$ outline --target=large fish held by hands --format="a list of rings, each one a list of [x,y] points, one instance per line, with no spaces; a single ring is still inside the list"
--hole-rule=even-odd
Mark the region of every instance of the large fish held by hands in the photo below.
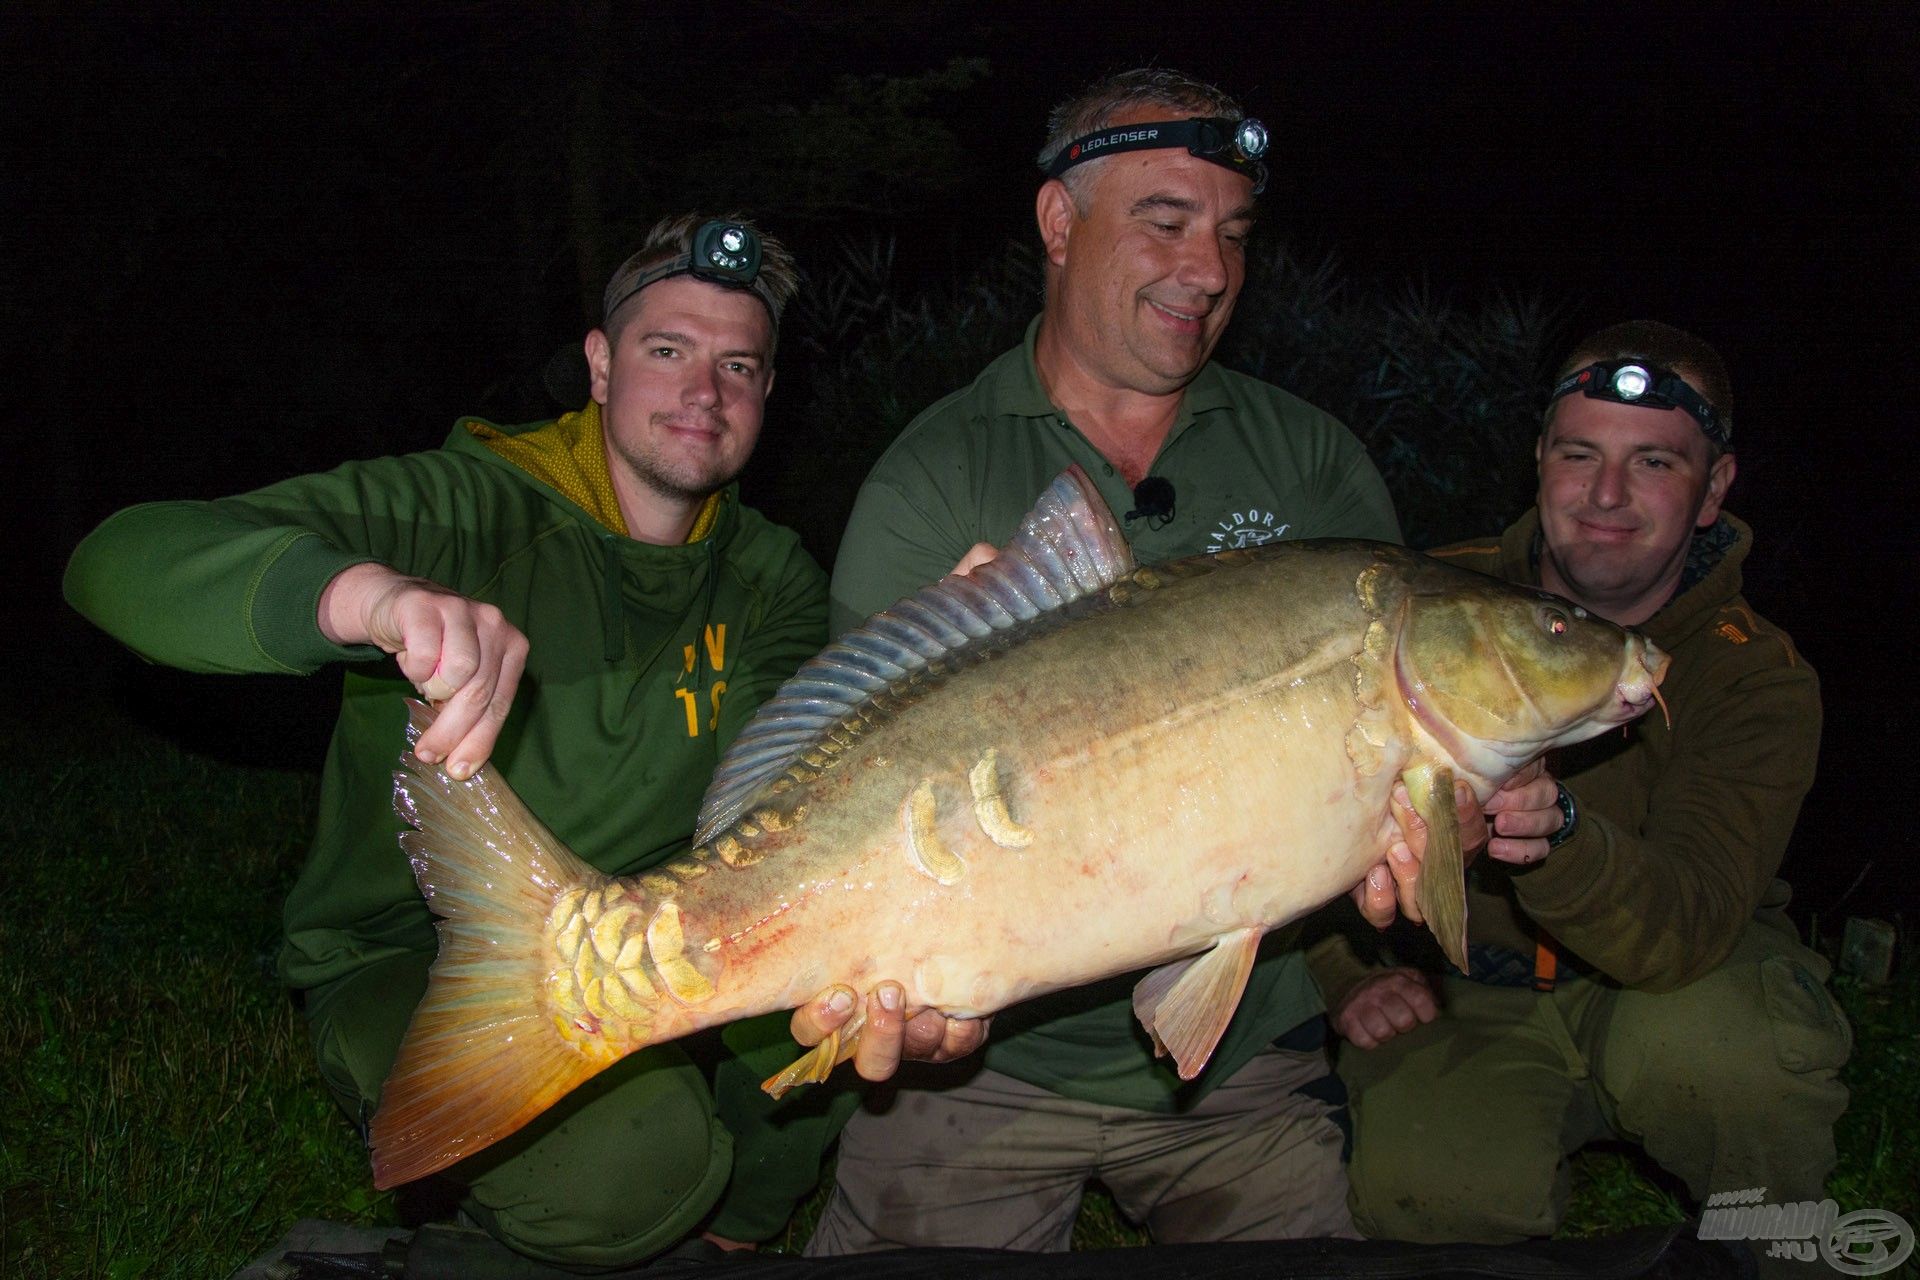
[[[704,801],[691,852],[635,876],[611,878],[574,856],[534,818],[489,767],[463,783],[406,753],[394,803],[413,829],[400,837],[438,922],[440,952],[371,1124],[375,1184],[386,1187],[427,1175],[509,1134],[630,1051],[735,1019],[799,1005],[836,982],[863,991],[888,978],[903,984],[907,1006],[973,1017],[1046,992],[1145,968],[1133,1005],[1154,1041],[1189,1079],[1201,1070],[1235,1010],[1262,936],[1352,888],[1401,834],[1389,798],[1401,779],[1429,828],[1419,905],[1452,961],[1465,967],[1465,907],[1452,782],[1463,778],[1483,800],[1536,755],[1631,721],[1653,703],[1668,660],[1654,645],[1558,599],[1374,542],[1284,542],[1139,569],[1093,485],[1075,467],[1057,479],[996,561],[925,589],[827,647],[766,703],[726,754]],[[853,1052],[853,1023],[767,1084],[817,1080]]]

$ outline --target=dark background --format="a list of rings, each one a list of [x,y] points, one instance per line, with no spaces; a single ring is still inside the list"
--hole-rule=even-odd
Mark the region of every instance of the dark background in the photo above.
[[[814,263],[891,236],[898,288],[954,277],[1031,234],[1032,167],[1047,107],[1101,72],[1153,61],[1216,80],[1273,129],[1275,171],[1260,235],[1338,257],[1355,279],[1452,298],[1537,293],[1564,306],[1565,341],[1601,324],[1644,315],[1690,328],[1720,345],[1733,371],[1741,471],[1729,506],[1757,527],[1748,597],[1792,633],[1824,679],[1828,712],[1820,773],[1786,870],[1813,911],[1884,915],[1910,909],[1913,552],[1907,515],[1920,23],[1911,7],[1075,5],[856,5],[740,0],[691,12],[581,0],[566,4],[92,7],[26,3],[0,17],[8,498],[0,532],[19,553],[6,698],[44,703],[103,691],[179,736],[229,754],[317,762],[332,681],[214,681],[140,669],[58,602],[58,571],[74,542],[115,507],[145,498],[215,496],[351,458],[435,446],[462,412],[515,421],[550,416],[607,271],[653,217],[689,207],[750,209]],[[809,345],[791,336],[747,497],[803,530],[824,562],[833,542],[769,471],[841,446],[828,432],[798,432]]]

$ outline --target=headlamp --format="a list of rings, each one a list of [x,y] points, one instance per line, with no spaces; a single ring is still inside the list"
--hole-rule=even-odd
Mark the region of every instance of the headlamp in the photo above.
[[[758,277],[762,261],[762,247],[759,235],[746,224],[710,219],[696,230],[691,251],[650,268],[631,281],[623,294],[606,299],[603,319],[609,319],[619,307],[649,285],[674,276],[689,275],[720,286],[751,291],[778,317],[771,289]]]
[[[1118,125],[1078,138],[1057,154],[1046,170],[1048,178],[1058,178],[1074,165],[1113,154],[1139,150],[1183,147],[1191,154],[1243,174],[1252,180],[1254,194],[1259,195],[1266,185],[1267,169],[1262,159],[1268,150],[1269,134],[1262,122],[1251,118],[1196,117],[1181,120]]]
[[[1629,358],[1591,364],[1568,375],[1553,387],[1548,404],[1577,391],[1591,398],[1655,409],[1679,409],[1692,416],[1708,439],[1723,448],[1730,447],[1731,428],[1704,397],[1674,371],[1643,360]]]

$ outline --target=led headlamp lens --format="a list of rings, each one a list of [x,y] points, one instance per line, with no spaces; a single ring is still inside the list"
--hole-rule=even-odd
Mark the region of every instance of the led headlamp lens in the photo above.
[[[761,251],[758,237],[748,228],[739,224],[711,221],[702,226],[696,234],[693,256],[694,274],[738,284],[750,284],[756,277],[760,263]]]
[[[1234,135],[1234,145],[1243,157],[1250,160],[1256,160],[1264,156],[1268,147],[1269,137],[1265,127],[1260,121],[1249,118],[1241,121]]]
[[[1619,398],[1625,401],[1636,401],[1645,395],[1651,386],[1651,376],[1647,369],[1638,365],[1628,364],[1620,367],[1614,374],[1612,380],[1612,389]]]

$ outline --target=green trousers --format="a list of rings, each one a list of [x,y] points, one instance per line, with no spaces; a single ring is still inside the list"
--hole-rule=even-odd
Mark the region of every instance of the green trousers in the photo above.
[[[463,1187],[462,1208],[492,1235],[526,1256],[554,1263],[588,1266],[629,1266],[673,1246],[696,1228],[725,1190],[732,1159],[732,1138],[716,1120],[713,1100],[701,1071],[676,1047],[666,1045],[638,1052],[598,1075],[522,1130],[449,1168],[447,1175]],[[414,1008],[425,991],[429,955],[394,956],[308,994],[307,1013],[323,1076],[339,1103],[364,1131]]]
[[[1769,1203],[1821,1199],[1836,1157],[1832,1128],[1848,1100],[1837,1074],[1851,1048],[1851,1028],[1823,985],[1829,966],[1778,925],[1751,924],[1726,962],[1691,985],[1661,994],[1627,990],[1593,977],[1564,978],[1552,993],[1480,984],[1457,976],[1443,981],[1440,1017],[1368,1051],[1343,1043],[1336,1064],[1350,1091],[1355,1140],[1349,1172],[1355,1224],[1368,1236],[1422,1242],[1504,1243],[1551,1234],[1564,1216],[1571,1181],[1566,1156],[1587,1142],[1611,1136],[1636,1142],[1699,1198],[1716,1191],[1762,1188]]]

